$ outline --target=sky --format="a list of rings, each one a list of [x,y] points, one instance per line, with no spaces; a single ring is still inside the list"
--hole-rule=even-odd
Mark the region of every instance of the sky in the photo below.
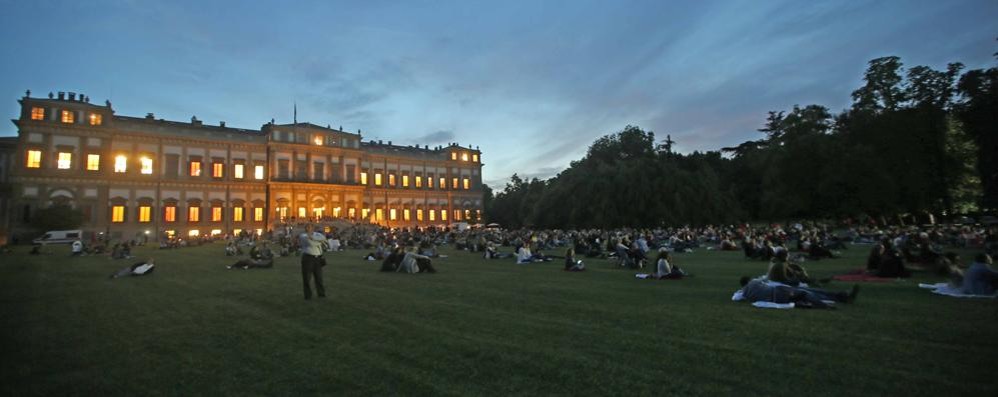
[[[906,67],[924,65],[943,70],[948,62],[963,62],[968,69],[994,67],[998,43],[998,1],[782,1],[770,0],[710,1],[353,1],[22,1],[0,0],[0,53],[5,54],[0,71],[0,113],[17,118],[18,100],[29,88],[36,97],[59,91],[85,93],[94,104],[110,100],[117,114],[185,121],[195,115],[207,124],[256,129],[267,122],[291,123],[295,106],[299,120],[362,133],[365,140],[379,139],[397,144],[444,145],[452,142],[481,148],[484,181],[500,191],[513,172],[525,177],[550,178],[584,155],[594,139],[633,124],[654,133],[659,140],[670,134],[679,152],[715,150],[760,137],[758,130],[770,110],[787,110],[794,105],[821,104],[836,112],[848,107],[870,59],[898,55]],[[16,135],[15,125],[0,126],[0,136]]]

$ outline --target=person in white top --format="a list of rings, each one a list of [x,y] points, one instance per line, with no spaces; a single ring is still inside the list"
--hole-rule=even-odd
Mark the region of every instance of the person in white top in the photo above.
[[[72,256],[79,256],[83,254],[83,245],[81,241],[79,240],[74,240],[72,243]]]
[[[313,224],[305,224],[305,231],[299,235],[299,244],[302,251],[301,258],[301,265],[304,295],[304,299],[308,300],[312,298],[311,279],[314,278],[315,289],[318,297],[323,298],[326,296],[323,284],[322,272],[322,268],[325,264],[323,253],[323,247],[326,242],[325,236],[320,233],[313,231]]]

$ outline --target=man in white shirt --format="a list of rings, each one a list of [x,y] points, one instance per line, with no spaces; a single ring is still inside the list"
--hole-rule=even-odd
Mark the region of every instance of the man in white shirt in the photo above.
[[[302,251],[301,264],[304,294],[304,298],[307,300],[311,299],[312,293],[310,286],[311,282],[310,279],[314,277],[316,293],[321,298],[325,298],[325,293],[322,276],[322,266],[324,265],[323,252],[323,245],[326,241],[325,236],[317,232],[313,232],[313,224],[306,224],[304,233],[300,234],[299,239],[299,244]]]

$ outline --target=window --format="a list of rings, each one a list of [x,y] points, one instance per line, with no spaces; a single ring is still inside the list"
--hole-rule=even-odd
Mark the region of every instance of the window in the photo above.
[[[457,152],[451,152],[451,160],[457,160]]]
[[[444,177],[440,177],[439,180],[438,187],[441,189],[445,189],[446,187],[446,181]]]
[[[379,222],[384,220],[384,213],[383,209],[379,208],[378,207],[375,211],[375,217],[376,221],[380,221]]]
[[[410,221],[411,217],[410,216],[410,209],[404,209],[403,212],[403,220],[406,221]]]
[[[470,210],[464,210],[464,212],[463,216],[465,220],[470,220],[471,214],[470,216],[471,212]]]
[[[324,170],[324,163],[320,162],[313,162],[313,180],[318,180],[320,181],[325,179]]]
[[[102,115],[95,113],[91,113],[89,116],[89,124],[92,126],[98,126],[102,124]]]
[[[441,210],[440,213],[441,221],[447,221],[447,210]]]
[[[455,221],[461,221],[461,211],[459,210],[454,210],[454,217]]]
[[[452,180],[452,188],[453,190],[457,190],[459,186],[458,185],[458,179],[457,177],[453,177]]]
[[[176,220],[176,209],[177,209],[175,205],[169,205],[165,207],[164,208],[164,221],[167,222],[175,222]]]
[[[212,177],[215,178],[222,178],[224,175],[224,163],[218,162],[213,162],[212,165]]]
[[[464,160],[466,163],[469,159],[468,153],[462,153],[461,158],[463,162]]]
[[[393,186],[392,187],[396,186],[396,179],[395,174],[391,173],[389,175],[389,186]]]
[[[213,206],[211,209],[211,221],[213,222],[217,222],[222,221],[222,207],[217,206]]]
[[[243,221],[244,209],[243,207],[234,207],[233,210],[233,221],[238,222],[239,222]]]
[[[472,157],[473,162],[479,162],[479,155],[477,154],[473,154]]]
[[[433,188],[434,184],[434,178],[432,174],[429,174],[427,178],[427,187],[431,189]]]
[[[144,205],[139,207],[138,220],[141,223],[146,223],[150,222],[151,218],[151,206],[146,206]]]
[[[37,150],[28,150],[27,155],[26,168],[40,168],[41,160],[41,151]]]
[[[429,211],[429,220],[431,221],[435,221],[436,210],[432,209],[430,210]]]
[[[375,185],[377,186],[381,186],[382,184],[382,174],[380,173],[375,173],[375,179],[374,177]]]
[[[463,189],[468,190],[470,189],[470,179],[468,178],[463,178]]]
[[[320,135],[315,135],[313,139],[314,144],[319,146],[323,145],[323,137]]]
[[[166,177],[176,179],[179,175],[179,166],[180,154],[166,154],[165,157],[165,173],[164,173]]]
[[[201,174],[201,162],[199,161],[190,161],[189,166],[189,175],[195,177],[199,177]]]
[[[348,211],[348,218],[352,219],[355,218],[356,214],[356,208],[349,208]]]
[[[277,214],[278,219],[282,221],[286,219],[287,217],[288,207],[281,207],[277,208]]]
[[[112,207],[112,217],[111,221],[114,223],[120,223],[124,222],[125,207],[123,206],[117,205]]]
[[[198,237],[200,234],[198,229],[193,229],[188,232],[189,237]]]
[[[341,217],[341,207],[334,207],[333,210],[333,217],[337,218]]]
[[[188,222],[199,222],[200,216],[200,207],[196,206],[191,206],[189,207],[188,208]]]
[[[415,176],[415,187],[417,188],[421,188],[422,186],[422,177],[420,176]]]
[[[119,155],[115,157],[114,168],[114,172],[119,173],[125,173],[127,170],[127,157],[123,155]]]
[[[87,164],[86,169],[89,171],[99,171],[100,167],[100,154],[87,154]]]
[[[390,220],[394,221],[397,220],[397,209],[393,208],[392,207],[389,211],[389,214]]]
[[[261,165],[256,165],[254,171],[254,175],[255,179],[260,180],[264,179],[264,167]]]
[[[360,175],[360,184],[365,185],[369,184],[368,183],[367,178],[368,175],[367,172],[361,172]]]
[[[255,207],[254,210],[254,221],[263,221],[263,215],[264,215],[262,207]]]
[[[481,210],[475,210],[475,216],[476,220],[480,222],[482,219],[481,214]]]
[[[423,221],[423,210],[421,209],[417,209],[416,211],[416,215],[417,221]]]
[[[235,164],[234,167],[234,178],[237,179],[243,179],[244,177],[244,165],[242,164]]]
[[[402,178],[402,186],[405,187],[409,187],[409,176],[407,175],[403,175]]]
[[[61,121],[64,123],[74,123],[75,119],[75,114],[73,111],[67,110],[62,110],[61,113]]]
[[[31,119],[34,120],[44,120],[44,114],[45,116],[44,108],[38,107],[33,107],[31,111]]]
[[[298,210],[298,218],[306,218],[307,216],[307,212],[305,207],[299,207]]]
[[[325,208],[323,207],[319,207],[317,208],[313,208],[313,216],[318,219],[323,217]]]
[[[153,160],[146,156],[140,157],[140,173],[146,175],[151,175],[153,172]]]
[[[68,152],[59,152],[57,155],[57,169],[70,169],[71,167],[72,153]]]
[[[367,208],[363,208],[365,209],[362,209],[362,218],[364,219],[368,219],[370,211],[371,210]]]

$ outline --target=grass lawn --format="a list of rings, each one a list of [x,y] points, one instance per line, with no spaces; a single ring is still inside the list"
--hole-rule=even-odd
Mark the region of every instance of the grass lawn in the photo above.
[[[273,270],[226,270],[222,244],[175,250],[136,249],[137,257],[156,256],[154,275],[110,280],[106,276],[134,261],[113,261],[103,257],[68,258],[68,246],[49,247],[50,255],[28,256],[26,246],[0,257],[0,314],[3,318],[0,383],[4,395],[507,395],[988,395],[998,395],[998,301],[941,297],[916,287],[918,282],[942,281],[924,274],[901,282],[863,285],[857,302],[832,311],[758,309],[730,301],[740,275],[762,275],[767,263],[743,260],[741,252],[702,251],[677,255],[676,261],[696,277],[680,281],[640,280],[602,260],[586,260],[589,272],[560,272],[561,262],[518,266],[510,260],[486,261],[471,253],[443,251],[451,256],[434,262],[440,273],[411,275],[378,273],[379,263],[362,261],[360,251],[329,254],[324,276],[329,298],[303,301],[298,258],[279,258]],[[868,247],[855,246],[841,259],[807,263],[812,276],[824,277],[862,266]],[[844,290],[852,284],[833,283],[831,288]]]

